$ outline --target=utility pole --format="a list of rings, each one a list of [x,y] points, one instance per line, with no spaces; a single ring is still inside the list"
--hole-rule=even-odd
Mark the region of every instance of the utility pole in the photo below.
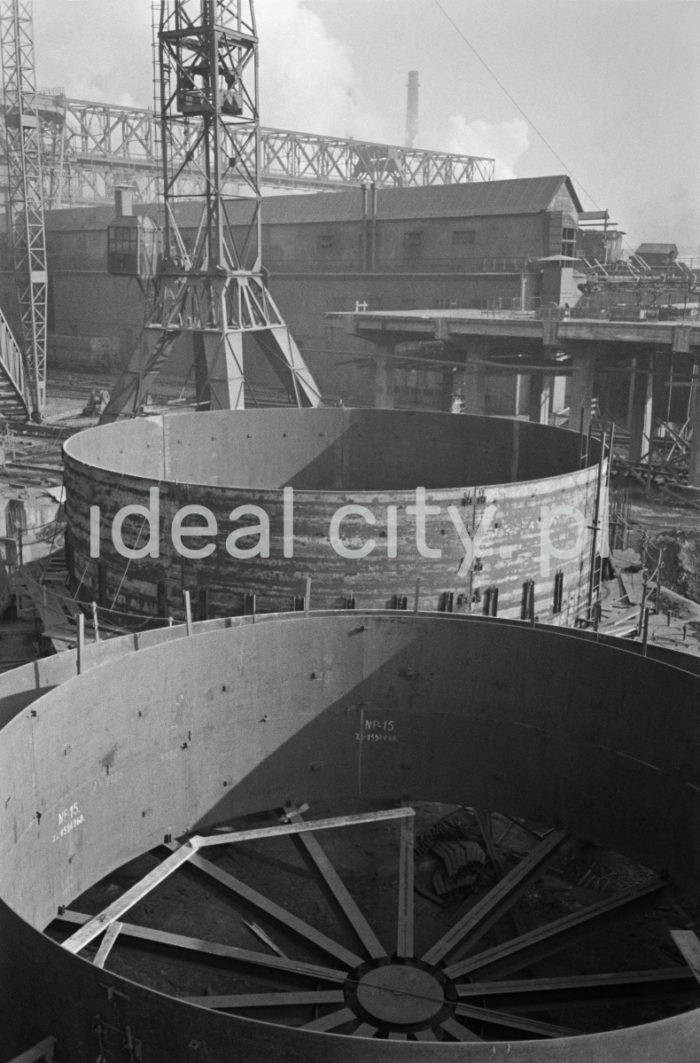
[[[252,0],[162,0],[157,35],[156,75],[158,84],[164,217],[163,258],[155,279],[155,294],[146,330],[153,342],[133,355],[116,385],[101,420],[138,415],[152,385],[181,335],[190,339],[198,409],[242,409],[245,404],[244,352],[253,345],[268,361],[286,390],[289,404],[308,407],[320,405],[320,392],[268,291],[261,259],[261,199],[259,176],[258,44]],[[195,239],[186,243],[178,217],[181,211],[195,209]],[[193,168],[199,175],[196,189],[191,188]],[[119,239],[118,225],[109,226]]]

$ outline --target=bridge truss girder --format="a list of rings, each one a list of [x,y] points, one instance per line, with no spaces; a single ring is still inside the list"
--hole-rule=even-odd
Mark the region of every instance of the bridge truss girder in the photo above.
[[[141,202],[155,202],[158,193],[157,118],[151,109],[128,107],[69,98],[58,90],[39,93],[37,98],[43,142],[45,203],[50,208],[84,205],[112,201],[114,185],[132,183]],[[379,185],[411,187],[494,180],[495,160],[488,158],[265,127],[260,127],[260,185],[284,188],[333,188],[357,186],[364,181],[374,181]],[[253,149],[235,132],[236,148],[244,162]],[[188,145],[184,142],[173,146],[184,156]],[[196,188],[196,173],[192,174],[192,188]]]

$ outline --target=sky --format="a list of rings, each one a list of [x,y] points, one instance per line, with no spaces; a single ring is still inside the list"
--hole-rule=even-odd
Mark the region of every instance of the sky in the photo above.
[[[262,125],[400,144],[405,143],[407,71],[418,70],[420,86],[418,147],[495,157],[498,179],[568,173],[586,210],[608,209],[632,249],[643,241],[675,242],[687,256],[700,253],[700,0],[255,0],[260,49],[260,105]],[[152,107],[151,0],[34,0],[36,78],[41,87],[63,88],[69,97]]]

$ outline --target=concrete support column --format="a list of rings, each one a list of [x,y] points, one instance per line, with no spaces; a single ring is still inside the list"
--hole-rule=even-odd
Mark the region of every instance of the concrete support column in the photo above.
[[[515,389],[513,414],[517,417],[525,413],[525,401],[529,393],[529,384],[525,374],[517,374],[515,378]]]
[[[391,358],[383,355],[377,355],[375,363],[375,408],[394,409],[395,391],[394,370]]]
[[[486,368],[482,361],[486,357],[487,349],[485,345],[479,345],[469,349],[466,355],[464,371],[461,377],[464,401],[464,412],[468,414],[481,415],[486,414]]]
[[[555,378],[552,374],[546,371],[546,362],[554,362],[557,349],[545,346],[543,350],[543,357],[544,363],[542,371],[530,374],[529,387],[529,420],[548,425],[550,419]]]
[[[551,411],[554,416],[566,407],[566,394],[567,376],[560,374],[552,377],[551,404]],[[561,421],[557,421],[554,423],[561,423]]]
[[[543,372],[535,372],[530,374],[529,420],[544,424],[548,424],[551,402],[551,377]]]
[[[641,353],[633,359],[630,381],[628,405],[629,457],[632,462],[646,459],[651,448],[653,432],[653,356],[648,353]]]
[[[689,454],[688,481],[690,487],[700,488],[700,372],[696,366],[693,375],[694,385],[690,407],[690,420],[693,433],[690,445]]]
[[[577,432],[583,423],[583,432],[587,434],[591,419],[595,373],[597,357],[597,350],[595,344],[571,344],[572,373],[569,379],[568,395],[569,417],[569,428]]]

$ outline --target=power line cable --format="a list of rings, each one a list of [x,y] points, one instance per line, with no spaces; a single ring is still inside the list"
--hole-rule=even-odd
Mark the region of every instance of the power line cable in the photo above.
[[[440,0],[434,0],[434,3],[472,53],[496,83],[510,101],[561,165],[567,173],[573,173],[566,161],[562,158],[536,124],[525,111],[493,70],[468,39],[458,25],[441,4]],[[583,185],[578,178],[575,178],[577,184],[597,209],[601,209],[595,198]]]

